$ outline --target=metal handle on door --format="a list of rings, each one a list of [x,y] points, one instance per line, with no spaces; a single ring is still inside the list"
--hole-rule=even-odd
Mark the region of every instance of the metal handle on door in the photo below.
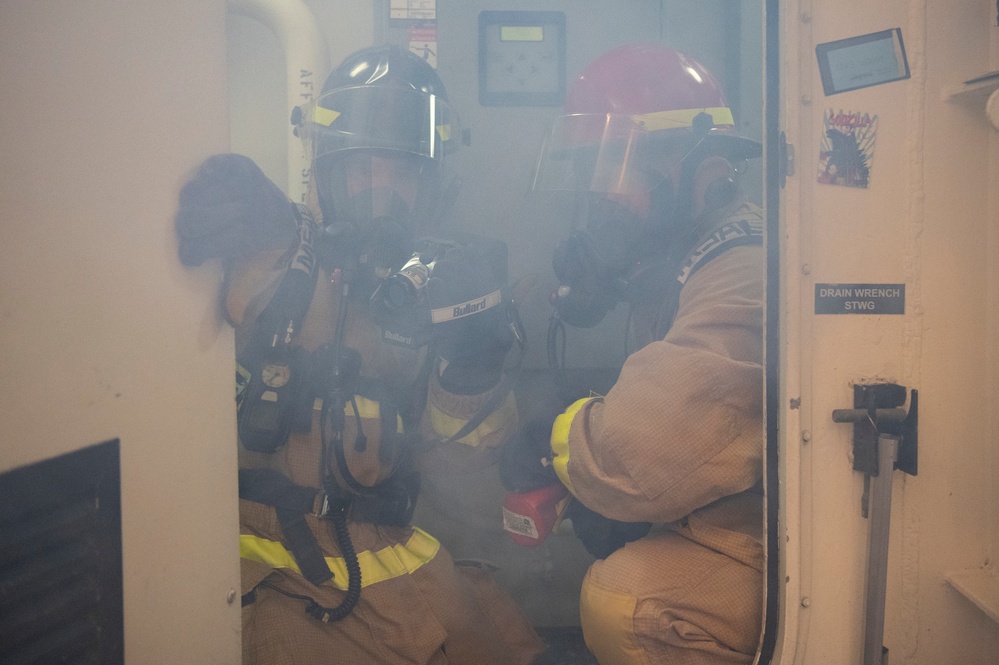
[[[864,496],[862,503],[864,516],[869,518],[868,566],[863,665],[886,665],[888,650],[883,645],[889,532],[892,492],[892,471],[897,468],[911,475],[916,475],[918,464],[917,446],[918,392],[912,389],[908,413],[901,406],[905,403],[906,387],[894,384],[854,385],[854,409],[833,410],[832,417],[836,423],[854,423],[853,453],[854,469],[865,474]]]

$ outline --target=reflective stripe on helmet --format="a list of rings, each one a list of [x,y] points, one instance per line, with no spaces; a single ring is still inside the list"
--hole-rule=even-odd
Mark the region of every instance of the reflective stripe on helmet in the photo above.
[[[337,111],[316,105],[311,108],[311,121],[324,126],[330,126],[341,114]]]
[[[439,542],[427,533],[414,527],[412,535],[405,544],[398,544],[375,551],[368,550],[357,553],[361,572],[362,588],[376,583],[413,573],[419,568],[433,560],[440,548]],[[300,569],[292,554],[282,543],[251,535],[240,534],[240,558],[262,563],[274,569],[290,569],[300,574]],[[326,583],[340,590],[348,589],[348,577],[345,559],[341,557],[325,557],[325,561],[335,576]]]
[[[316,124],[328,127],[340,117],[341,112],[313,104],[306,106],[303,117],[306,121],[310,121]],[[451,124],[437,124],[436,129],[439,138],[443,141],[449,141],[451,137]]]
[[[576,494],[568,474],[569,452],[568,438],[571,425],[577,413],[589,402],[597,398],[594,397],[586,397],[578,400],[572,404],[560,415],[556,419],[552,429],[551,440],[551,449],[553,453],[552,463],[557,476],[570,492],[574,495]]]
[[[637,125],[646,131],[655,131],[688,128],[692,126],[694,118],[702,113],[710,115],[715,126],[734,126],[734,120],[731,110],[726,107],[714,107],[716,108],[684,109],[663,111],[634,115],[633,119]]]
[[[457,440],[457,442],[473,447],[479,446],[484,438],[515,421],[517,414],[516,401],[512,393],[509,393],[504,401],[472,431],[463,437]],[[428,408],[428,413],[433,430],[444,439],[448,439],[458,433],[468,420],[452,417],[441,410],[435,405],[431,404]]]

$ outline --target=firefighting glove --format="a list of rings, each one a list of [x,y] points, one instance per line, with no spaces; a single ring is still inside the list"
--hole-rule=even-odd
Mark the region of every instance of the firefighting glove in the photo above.
[[[206,159],[180,191],[175,226],[179,241],[179,258],[184,265],[196,266],[211,258],[221,258],[226,261],[247,257],[262,250],[286,246],[294,236],[296,228],[294,205],[274,182],[270,181],[253,160],[239,154],[217,154]]]
[[[448,248],[437,261],[426,287],[433,316],[442,320],[434,325],[434,336],[440,361],[438,371],[440,384],[445,390],[457,394],[477,394],[485,392],[497,385],[501,379],[505,358],[514,341],[514,335],[510,322],[509,304],[503,295],[504,284],[479,248],[471,244]]]
[[[512,437],[502,445],[499,463],[499,473],[502,484],[508,492],[519,493],[528,492],[555,484],[561,484],[551,463],[550,439],[552,426],[555,416],[549,418],[537,418],[524,423]]]
[[[610,519],[591,510],[576,499],[571,501],[565,512],[565,517],[571,521],[573,531],[590,554],[599,559],[606,558],[629,542],[640,539],[646,535],[652,527],[650,522],[624,522]]]

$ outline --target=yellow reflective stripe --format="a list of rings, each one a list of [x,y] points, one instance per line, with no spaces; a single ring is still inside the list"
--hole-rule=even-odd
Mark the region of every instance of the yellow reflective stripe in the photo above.
[[[483,438],[499,430],[510,423],[515,421],[517,412],[515,398],[511,392],[499,407],[479,424],[474,430],[457,441],[463,444],[473,447],[479,446]],[[431,404],[429,408],[430,423],[434,431],[444,439],[451,437],[463,428],[469,420],[456,418],[443,412],[435,405]]]
[[[726,107],[714,107],[716,108],[686,109],[657,112],[635,115],[634,119],[638,125],[647,131],[657,131],[661,130],[692,127],[694,117],[702,113],[706,113],[711,116],[715,125],[734,125],[734,119],[730,109]]]
[[[580,597],[580,623],[586,635],[586,644],[600,662],[609,665],[648,665],[649,661],[648,657],[638,640],[634,619],[638,600],[636,596],[604,587],[594,580],[592,569],[583,580]]]
[[[363,587],[411,573],[433,560],[440,548],[439,542],[424,531],[414,527],[412,535],[406,543],[393,545],[377,551],[365,550],[357,554]],[[290,569],[300,574],[301,571],[292,554],[282,543],[251,535],[240,534],[240,558],[259,562],[275,569]],[[327,583],[341,590],[347,590],[348,578],[345,559],[341,557],[325,557],[325,561],[335,576]]]
[[[319,106],[314,106],[312,114],[312,121],[319,125],[329,126],[341,115],[340,112],[329,109]]]
[[[596,398],[592,397],[586,397],[578,400],[572,404],[561,414],[557,417],[553,425],[551,436],[551,447],[553,455],[552,463],[556,474],[568,490],[574,495],[576,494],[569,477],[568,471],[569,455],[569,431],[574,418],[579,410],[587,403]]]
[[[446,124],[444,125],[437,125],[436,128],[438,134],[441,141],[449,141],[451,137],[451,124]]]
[[[380,417],[380,406],[378,401],[355,395],[354,400],[357,404],[358,411],[361,418],[365,419],[378,420]],[[344,407],[344,412],[347,417],[354,418],[354,411],[352,402],[348,401]],[[401,416],[397,415],[397,433],[403,433],[403,424]]]

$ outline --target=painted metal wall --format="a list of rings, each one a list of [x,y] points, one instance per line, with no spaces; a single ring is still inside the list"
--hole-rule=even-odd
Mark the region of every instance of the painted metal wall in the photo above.
[[[221,275],[215,267],[187,271],[178,263],[172,223],[180,183],[201,158],[228,149],[224,2],[199,0],[113,2],[109,0],[10,1],[0,3],[0,169],[0,367],[0,470],[11,469],[116,437],[121,439],[125,654],[129,663],[233,663],[239,660],[239,585],[232,374],[233,336],[218,320],[214,295]]]
[[[784,126],[794,147],[795,171],[783,193],[784,346],[782,507],[786,540],[783,663],[860,663],[868,522],[861,517],[862,475],[851,469],[851,427],[832,423],[831,410],[853,406],[853,384],[886,381],[920,389],[919,472],[914,478],[895,471],[885,639],[892,663],[994,663],[999,647],[995,558],[999,534],[996,415],[997,281],[996,135],[984,116],[985,96],[948,96],[961,82],[996,68],[996,3],[943,0],[882,2],[806,0],[781,3]],[[911,79],[829,96],[823,93],[815,57],[815,45],[895,27],[902,28],[911,72]],[[868,187],[847,187],[820,183],[826,165],[821,156],[826,117],[843,112],[878,119]],[[824,283],[904,283],[904,315],[817,315],[815,285]],[[954,588],[964,578],[972,580],[964,594]]]

